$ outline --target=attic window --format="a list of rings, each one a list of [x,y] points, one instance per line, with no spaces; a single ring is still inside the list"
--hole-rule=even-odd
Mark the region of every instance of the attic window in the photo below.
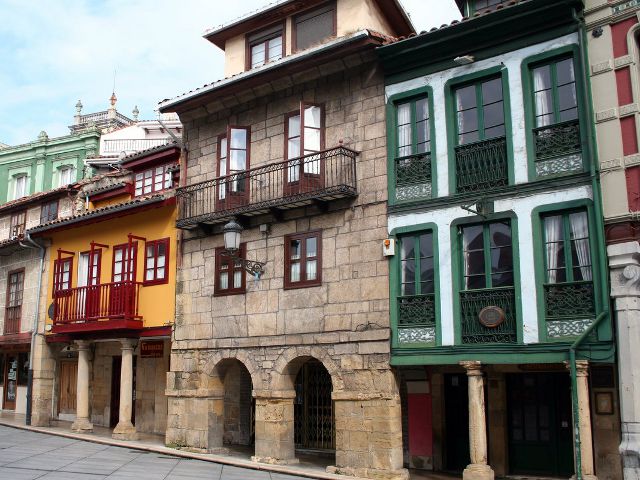
[[[325,6],[297,16],[294,20],[294,43],[296,51],[304,50],[321,42],[327,38],[336,35],[336,8],[335,3],[331,3]]]
[[[267,63],[281,59],[284,54],[283,29],[281,25],[250,35],[248,39],[248,44],[250,56],[249,60],[250,68],[257,68]]]

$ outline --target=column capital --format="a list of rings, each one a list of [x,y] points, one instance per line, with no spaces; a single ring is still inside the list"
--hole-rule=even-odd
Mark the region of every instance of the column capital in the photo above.
[[[75,340],[74,342],[76,346],[78,351],[84,350],[88,350],[90,347],[92,342],[87,340]]]
[[[588,377],[589,373],[589,362],[586,360],[577,360],[576,363],[576,372],[577,376],[579,376]]]
[[[479,361],[460,361],[459,364],[465,369],[468,376],[480,376],[483,374],[482,369],[482,363]]]
[[[122,350],[134,350],[137,344],[137,339],[120,339]]]

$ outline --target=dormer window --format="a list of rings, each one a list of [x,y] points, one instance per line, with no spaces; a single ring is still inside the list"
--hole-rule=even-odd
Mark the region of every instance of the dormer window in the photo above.
[[[281,59],[284,54],[283,29],[281,25],[256,33],[248,37],[248,42],[250,57],[250,69],[259,67],[267,63]]]
[[[301,51],[320,43],[325,39],[336,35],[336,4],[333,2],[325,6],[302,14],[294,18],[294,51]]]

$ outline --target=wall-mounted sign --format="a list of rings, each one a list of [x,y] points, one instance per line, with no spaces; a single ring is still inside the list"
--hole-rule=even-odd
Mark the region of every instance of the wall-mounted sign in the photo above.
[[[140,347],[140,358],[162,358],[164,353],[164,341],[160,340],[161,341],[145,341],[141,342]]]

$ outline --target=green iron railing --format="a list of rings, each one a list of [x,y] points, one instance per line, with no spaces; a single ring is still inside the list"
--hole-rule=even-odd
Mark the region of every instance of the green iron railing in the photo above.
[[[595,304],[594,287],[592,281],[549,284],[544,284],[544,289],[546,312],[546,316],[547,320],[559,320],[581,318],[591,318],[595,317]]]
[[[435,326],[436,321],[435,308],[435,294],[424,294],[426,295],[404,296],[398,297],[398,326]]]
[[[501,288],[470,290],[460,292],[461,333],[463,344],[498,343],[517,343],[517,331],[515,297],[515,289],[511,286]],[[505,319],[500,325],[490,328],[480,323],[479,316],[481,310],[489,306],[495,306],[501,308],[505,314]]]
[[[507,145],[505,136],[478,142],[455,146],[456,178],[457,193],[476,192],[483,191],[508,185],[508,164]]]
[[[430,198],[432,190],[431,187],[432,178],[431,157],[431,153],[424,153],[396,158],[395,163],[396,195],[396,200],[408,200],[416,198]]]
[[[540,127],[533,130],[535,142],[535,148],[536,160],[546,160],[581,153],[581,138],[579,124],[577,119],[548,126]]]

